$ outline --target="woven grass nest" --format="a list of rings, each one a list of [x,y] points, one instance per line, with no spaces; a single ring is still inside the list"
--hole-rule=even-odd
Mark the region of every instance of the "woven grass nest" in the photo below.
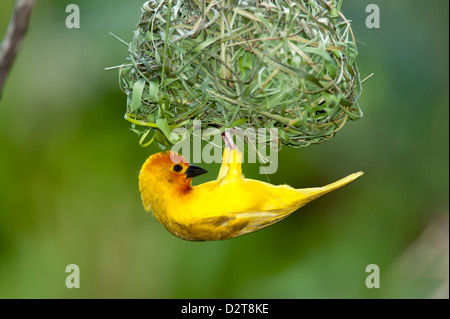
[[[295,148],[304,147],[329,140],[349,120],[356,120],[363,115],[356,101],[361,93],[361,82],[356,62],[357,48],[350,24],[340,11],[341,1],[310,0],[306,1],[172,0],[155,0],[144,3],[141,17],[128,48],[129,63],[121,66],[119,74],[121,90],[128,95],[125,119],[132,123],[132,130],[140,135],[140,144],[146,146],[156,141],[161,148],[168,147],[178,141],[170,138],[171,131],[181,126],[192,133],[194,120],[201,120],[202,129],[213,127],[220,129],[219,133],[228,128],[239,127],[243,129],[278,128],[278,143]]]

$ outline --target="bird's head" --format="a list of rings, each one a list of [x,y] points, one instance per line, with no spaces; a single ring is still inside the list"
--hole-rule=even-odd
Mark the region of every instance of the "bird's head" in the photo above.
[[[155,196],[162,196],[167,195],[176,196],[181,193],[185,193],[191,191],[192,178],[208,172],[204,169],[194,165],[190,165],[184,157],[175,152],[169,151],[154,154],[149,157],[142,166],[139,176],[139,187],[144,206],[148,211]]]

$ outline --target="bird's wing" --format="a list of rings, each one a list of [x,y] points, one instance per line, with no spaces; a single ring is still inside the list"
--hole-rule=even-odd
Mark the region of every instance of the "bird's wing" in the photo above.
[[[248,233],[253,232],[271,225],[285,218],[295,211],[299,207],[290,207],[285,209],[245,212],[233,212],[222,215],[202,218],[189,224],[185,229],[189,235],[185,237],[191,240],[218,240],[227,239],[243,235]]]

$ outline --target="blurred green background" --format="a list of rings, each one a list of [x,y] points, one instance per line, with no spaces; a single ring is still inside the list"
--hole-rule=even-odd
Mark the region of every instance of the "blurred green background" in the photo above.
[[[359,67],[363,78],[373,72],[375,76],[365,83],[360,101],[365,116],[360,120],[348,123],[332,141],[300,150],[282,149],[278,173],[268,176],[273,184],[287,183],[296,187],[320,186],[362,169],[366,174],[353,184],[309,204],[285,220],[259,232],[223,242],[186,242],[171,235],[142,208],[137,183],[137,172],[146,158],[157,149],[139,147],[137,137],[123,118],[126,98],[118,88],[118,72],[103,69],[125,62],[126,47],[107,33],[112,32],[129,42],[140,15],[140,7],[144,1],[55,1],[38,1],[33,13],[28,33],[6,84],[0,107],[0,298],[436,298],[448,297],[448,228],[449,154],[448,1],[380,1],[344,0],[343,12],[352,22],[354,32],[359,42]],[[65,285],[65,266],[73,263],[80,266],[81,289],[68,289]],[[81,29],[67,29],[65,8],[70,3],[78,4],[81,11]],[[371,3],[378,4],[381,12],[381,29],[367,29],[365,7]],[[367,264],[378,264],[381,274],[380,289],[368,289],[365,285]],[[4,35],[13,7],[13,1],[1,1],[0,6],[0,35]],[[259,175],[257,164],[244,165],[245,176],[267,181],[267,176]],[[198,183],[215,177],[220,164],[206,165],[210,173],[199,178]]]

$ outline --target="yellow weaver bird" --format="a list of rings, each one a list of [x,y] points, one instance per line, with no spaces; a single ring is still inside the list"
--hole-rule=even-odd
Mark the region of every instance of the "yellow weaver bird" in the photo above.
[[[139,175],[139,188],[144,207],[147,211],[151,210],[158,221],[172,234],[183,239],[193,241],[222,240],[250,233],[271,225],[283,219],[312,200],[348,184],[363,174],[363,172],[354,173],[338,181],[323,187],[299,189],[295,189],[287,185],[277,186],[251,179],[245,179],[241,172],[242,153],[235,149],[231,150],[225,147],[222,164],[217,179],[212,181],[195,186],[191,185],[192,178],[208,172],[205,169],[189,164],[182,156],[174,152],[162,152],[150,156],[143,165]]]

